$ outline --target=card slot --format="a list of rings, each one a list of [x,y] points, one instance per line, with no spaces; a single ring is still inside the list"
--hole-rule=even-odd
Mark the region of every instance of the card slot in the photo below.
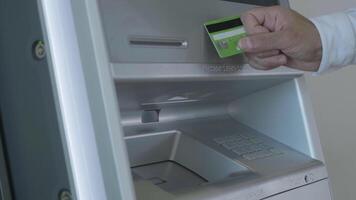
[[[188,46],[188,41],[186,40],[175,39],[159,38],[138,37],[137,37],[133,37],[129,38],[129,44],[133,46],[150,47],[164,47],[183,48],[187,48]]]

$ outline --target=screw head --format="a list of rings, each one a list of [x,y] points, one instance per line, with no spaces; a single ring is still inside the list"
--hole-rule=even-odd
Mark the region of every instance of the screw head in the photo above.
[[[46,56],[46,51],[44,42],[42,40],[38,40],[33,43],[33,55],[36,60],[43,60]]]
[[[63,190],[61,190],[59,194],[59,200],[72,200],[72,195],[70,191],[65,189]]]

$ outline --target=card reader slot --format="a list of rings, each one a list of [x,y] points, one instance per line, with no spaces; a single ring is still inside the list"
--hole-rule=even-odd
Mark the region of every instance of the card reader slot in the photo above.
[[[141,37],[133,37],[129,38],[129,44],[134,46],[149,47],[166,47],[183,48],[187,48],[188,46],[188,41],[186,40],[175,39],[159,38]]]
[[[270,6],[279,5],[279,1],[277,0],[268,0],[270,1],[262,0],[221,0],[224,1],[228,1],[238,3],[242,3],[255,5],[262,6]]]

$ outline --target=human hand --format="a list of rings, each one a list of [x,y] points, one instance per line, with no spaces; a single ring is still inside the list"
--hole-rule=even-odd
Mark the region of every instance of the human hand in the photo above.
[[[251,66],[259,69],[266,70],[273,69],[280,66],[286,66],[297,69],[307,71],[318,71],[322,57],[322,48],[321,39],[318,31],[314,24],[309,20],[296,12],[279,6],[275,6],[273,7],[269,7],[257,8],[244,13],[241,17],[248,35],[247,37],[240,40],[239,47],[244,50]]]

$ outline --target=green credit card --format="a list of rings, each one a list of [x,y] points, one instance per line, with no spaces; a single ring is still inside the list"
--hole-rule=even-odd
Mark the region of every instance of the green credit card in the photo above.
[[[220,57],[221,58],[225,58],[239,54],[244,52],[238,47],[238,43],[240,39],[246,36],[246,32],[243,26],[243,24],[239,16],[234,16],[236,17],[231,17],[219,19],[207,22],[204,25]]]

